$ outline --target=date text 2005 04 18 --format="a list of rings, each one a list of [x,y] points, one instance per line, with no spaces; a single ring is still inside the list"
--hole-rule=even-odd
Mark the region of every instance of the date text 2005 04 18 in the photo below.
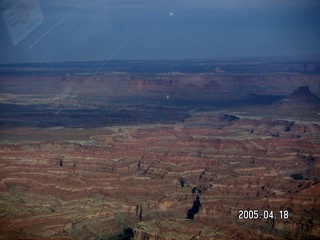
[[[287,219],[289,218],[289,214],[288,210],[280,210],[277,212],[275,214],[273,210],[266,210],[262,211],[256,210],[239,210],[238,213],[238,219],[278,219],[276,218],[283,219]]]

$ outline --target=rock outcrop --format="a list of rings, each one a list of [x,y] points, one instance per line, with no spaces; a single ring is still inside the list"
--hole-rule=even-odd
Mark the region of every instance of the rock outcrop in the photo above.
[[[301,86],[303,87],[298,87],[292,94],[285,98],[279,101],[274,103],[271,107],[274,111],[283,115],[291,116],[310,117],[318,117],[320,120],[320,98],[315,95],[311,93],[308,86]]]

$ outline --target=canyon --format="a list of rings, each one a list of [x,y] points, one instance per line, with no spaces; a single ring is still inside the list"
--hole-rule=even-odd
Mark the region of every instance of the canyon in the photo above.
[[[0,78],[0,239],[162,239],[320,239],[320,123],[320,64],[315,62],[289,63],[186,62],[147,62],[109,63],[98,73],[87,71],[93,67],[84,63],[41,66],[4,66]],[[255,211],[259,212],[257,216],[249,215]]]

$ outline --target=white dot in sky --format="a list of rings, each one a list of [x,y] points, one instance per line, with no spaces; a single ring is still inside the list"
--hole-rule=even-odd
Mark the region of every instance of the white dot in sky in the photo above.
[[[167,95],[166,98],[169,99],[169,95]]]
[[[170,11],[169,16],[172,16],[173,14],[173,12],[171,12]]]

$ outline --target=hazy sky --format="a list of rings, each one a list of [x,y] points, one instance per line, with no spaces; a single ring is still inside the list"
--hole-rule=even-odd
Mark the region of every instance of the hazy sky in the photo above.
[[[139,59],[193,59],[206,58],[221,59],[289,56],[296,57],[306,56],[320,57],[320,0],[310,0],[53,0],[8,0],[1,3],[0,42],[0,63],[31,62],[81,61],[94,60]],[[18,23],[11,23],[18,19]]]

